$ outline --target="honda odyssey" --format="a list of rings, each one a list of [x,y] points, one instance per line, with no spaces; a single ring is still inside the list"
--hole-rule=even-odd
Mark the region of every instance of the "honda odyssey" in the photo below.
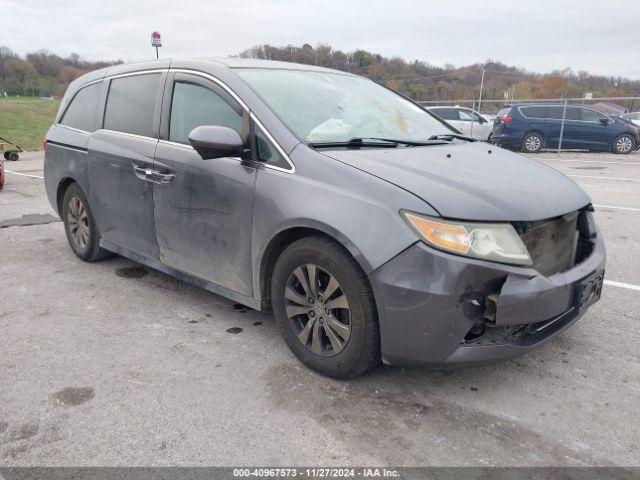
[[[395,365],[455,365],[503,360],[530,351],[576,322],[600,296],[606,255],[602,238],[594,223],[590,198],[572,180],[541,163],[464,136],[412,101],[363,77],[312,66],[242,59],[183,59],[114,66],[86,74],[70,84],[55,121],[46,136],[45,178],[48,198],[63,220],[70,247],[80,259],[93,262],[115,253],[259,310],[272,311],[282,336],[297,358],[320,373],[342,379],[360,374],[380,362]]]

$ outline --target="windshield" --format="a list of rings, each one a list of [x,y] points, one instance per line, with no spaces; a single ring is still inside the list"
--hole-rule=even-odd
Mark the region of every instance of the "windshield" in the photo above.
[[[383,138],[404,141],[424,141],[435,135],[453,133],[445,125],[411,102],[370,80],[360,77],[336,73],[283,70],[251,69],[241,69],[237,72],[298,137],[308,142],[345,142],[354,138]]]

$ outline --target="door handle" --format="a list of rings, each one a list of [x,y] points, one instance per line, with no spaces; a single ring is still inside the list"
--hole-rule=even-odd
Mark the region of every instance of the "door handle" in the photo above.
[[[151,182],[159,184],[167,184],[171,182],[175,178],[176,174],[174,173],[162,173],[147,167],[143,167],[133,164],[134,175],[142,180]]]
[[[150,175],[151,176],[153,172],[153,170],[152,169],[139,166],[134,164],[133,166],[134,174],[139,178],[146,181],[151,181]]]
[[[175,178],[176,174],[174,173],[162,173],[155,171],[152,173],[153,181],[156,183],[163,184],[167,184],[171,182]]]

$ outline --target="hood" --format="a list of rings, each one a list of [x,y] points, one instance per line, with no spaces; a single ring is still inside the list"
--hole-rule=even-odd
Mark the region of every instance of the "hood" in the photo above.
[[[532,160],[506,150],[482,142],[457,143],[420,147],[394,148],[377,148],[322,151],[323,154],[394,184],[418,196],[434,208],[442,217],[463,220],[494,221],[530,221],[556,217],[581,208],[590,203],[590,198],[582,189],[566,176],[536,160]]]

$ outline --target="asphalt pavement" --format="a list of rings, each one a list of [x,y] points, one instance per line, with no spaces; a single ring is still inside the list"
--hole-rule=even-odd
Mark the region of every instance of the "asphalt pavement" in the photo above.
[[[600,465],[640,466],[640,213],[640,152],[626,156],[584,153],[542,154],[532,157],[570,176],[591,195],[609,253],[603,298],[574,326],[530,355],[489,367],[449,371],[411,370],[383,366],[353,381],[338,381],[321,377],[302,366],[287,349],[269,315],[249,310],[208,292],[119,257],[95,264],[82,263],[68,248],[62,224],[47,202],[42,177],[43,153],[26,153],[18,163],[6,162],[6,184],[0,202],[0,465],[10,466],[307,465],[325,466],[526,465]]]

